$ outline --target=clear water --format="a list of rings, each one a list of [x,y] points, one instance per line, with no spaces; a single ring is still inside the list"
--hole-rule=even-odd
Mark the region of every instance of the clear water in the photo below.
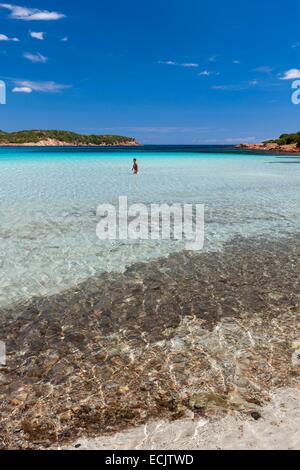
[[[137,261],[145,261],[184,249],[184,243],[179,241],[102,242],[96,237],[96,226],[99,220],[96,216],[97,206],[102,203],[117,203],[119,196],[128,196],[130,203],[204,203],[206,208],[205,229],[205,250],[220,250],[226,241],[237,235],[247,236],[256,235],[274,237],[300,231],[300,164],[300,158],[294,156],[282,157],[275,155],[254,155],[215,151],[193,151],[189,148],[165,152],[161,149],[125,151],[90,151],[19,149],[1,149],[0,156],[0,306],[39,294],[45,295],[73,285],[82,280],[105,271],[122,271],[127,266]],[[137,178],[131,175],[132,156],[139,159],[141,173]]]

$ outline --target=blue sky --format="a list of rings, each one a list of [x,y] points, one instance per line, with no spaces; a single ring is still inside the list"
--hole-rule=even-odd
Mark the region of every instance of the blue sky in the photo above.
[[[84,133],[111,133],[134,136],[144,143],[198,144],[233,143],[243,141],[258,141],[276,136],[283,132],[300,131],[300,107],[291,103],[291,80],[300,76],[300,5],[298,1],[234,0],[207,2],[199,0],[86,0],[82,2],[67,0],[16,0],[16,4],[0,3],[0,78],[7,83],[7,106],[0,105],[0,129],[11,130],[35,128],[72,130]]]

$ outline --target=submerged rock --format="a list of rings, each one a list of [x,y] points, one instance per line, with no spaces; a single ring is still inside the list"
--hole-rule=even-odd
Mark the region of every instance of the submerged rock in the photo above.
[[[227,411],[231,410],[238,411],[247,411],[254,410],[258,407],[255,404],[246,402],[246,401],[240,398],[230,398],[229,396],[217,394],[212,392],[206,393],[197,393],[192,396],[189,401],[189,406],[193,409],[199,410],[203,410],[204,412],[213,413],[220,411]]]

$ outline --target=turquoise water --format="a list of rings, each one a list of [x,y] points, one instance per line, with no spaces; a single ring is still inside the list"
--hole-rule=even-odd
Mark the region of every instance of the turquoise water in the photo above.
[[[88,277],[106,271],[122,271],[127,266],[137,261],[145,261],[184,249],[184,241],[149,241],[127,242],[121,241],[103,242],[96,237],[96,226],[99,220],[96,216],[97,205],[104,203],[117,203],[119,196],[128,196],[130,203],[205,203],[205,250],[221,250],[224,243],[237,235],[275,237],[300,230],[300,158],[293,156],[287,157],[230,153],[197,153],[189,150],[178,152],[148,151],[113,151],[94,151],[74,152],[68,149],[57,151],[7,149],[1,148],[0,153],[0,267],[0,306],[39,294],[46,295],[72,285]],[[137,178],[131,175],[132,156],[138,157],[141,172]]]

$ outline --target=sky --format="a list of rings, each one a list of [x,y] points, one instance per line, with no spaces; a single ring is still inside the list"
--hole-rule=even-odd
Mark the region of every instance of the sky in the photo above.
[[[64,129],[84,133],[118,134],[135,137],[144,144],[232,144],[242,142],[256,142],[275,137],[285,132],[300,131],[300,105],[294,105],[291,100],[293,79],[300,78],[300,5],[299,0],[289,0],[288,4],[282,0],[210,0],[87,0],[83,2],[67,0],[16,0],[16,4],[0,2],[0,79],[5,82],[7,90],[7,105],[0,105],[0,129],[7,131],[27,129]]]

